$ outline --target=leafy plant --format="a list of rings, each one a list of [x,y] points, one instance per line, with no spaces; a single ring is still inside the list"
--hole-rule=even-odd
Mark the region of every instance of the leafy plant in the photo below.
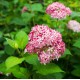
[[[74,1],[76,0],[57,0],[57,2],[60,2],[64,4],[65,6],[70,7],[71,11],[72,9],[72,14],[61,20],[51,18],[50,16],[46,14],[46,7],[50,4],[54,2],[56,2],[56,0],[0,0],[0,78],[5,79],[15,79],[13,78],[20,79],[58,79],[68,79],[75,78],[79,79],[80,77],[80,39],[80,32],[73,32],[73,31],[68,29],[67,27],[69,19],[70,20],[75,20],[79,22],[80,22],[80,1],[78,0]],[[54,60],[49,63],[45,65],[40,63],[39,59],[37,54],[33,54],[26,52],[25,54],[25,48],[29,41],[29,37],[28,35],[30,32],[32,27],[37,24],[41,24],[48,25],[50,28],[55,29],[62,34],[62,37],[66,47],[65,51],[58,60]],[[28,9],[26,11],[25,9],[23,13],[22,10],[24,6]]]

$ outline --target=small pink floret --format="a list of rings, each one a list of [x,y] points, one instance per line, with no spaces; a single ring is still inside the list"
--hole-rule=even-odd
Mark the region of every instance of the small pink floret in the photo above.
[[[26,6],[23,7],[21,12],[23,13],[27,11],[28,10]]]

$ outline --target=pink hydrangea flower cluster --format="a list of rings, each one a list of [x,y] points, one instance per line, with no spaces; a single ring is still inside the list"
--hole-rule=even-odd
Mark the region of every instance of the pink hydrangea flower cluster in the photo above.
[[[68,23],[67,27],[75,32],[80,32],[80,23],[75,20],[70,20]]]
[[[28,10],[26,6],[23,7],[21,12],[23,13],[27,11]]]
[[[47,14],[51,15],[52,18],[62,19],[71,14],[71,12],[70,8],[69,8],[65,6],[64,5],[64,4],[57,2],[55,2],[51,4],[47,7],[46,12]]]
[[[52,29],[47,26],[41,25],[37,25],[33,27],[32,30],[29,35],[29,43],[26,45],[25,52],[33,53],[37,53],[38,55],[38,57],[41,63],[45,64],[50,62],[52,60],[57,59],[57,61],[59,57],[64,53],[65,49],[65,44],[62,40],[62,35],[58,32]]]

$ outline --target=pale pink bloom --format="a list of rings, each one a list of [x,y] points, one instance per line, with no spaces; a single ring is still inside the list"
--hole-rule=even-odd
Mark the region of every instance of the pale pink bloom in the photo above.
[[[21,12],[23,13],[27,11],[28,10],[26,6],[23,7]]]
[[[68,23],[67,27],[75,32],[80,32],[80,23],[75,20],[70,20]]]
[[[39,59],[42,64],[45,64],[50,62],[51,60],[51,54],[50,53],[46,53],[43,51],[39,54],[38,55]]]
[[[52,29],[47,26],[41,25],[37,25],[33,27],[32,30],[29,35],[29,42],[26,46],[25,51],[26,51],[30,53],[37,53],[38,55],[38,57],[41,63],[45,64],[48,63],[52,60],[57,59],[57,61],[59,57],[64,53],[65,49],[65,45],[63,41],[62,40],[62,35],[58,32]]]
[[[48,6],[46,10],[46,13],[50,15],[51,15],[52,18],[62,19],[65,18],[65,17],[70,15],[71,13],[71,12],[70,8],[69,8],[65,6],[64,5],[64,4],[58,2],[54,2]]]

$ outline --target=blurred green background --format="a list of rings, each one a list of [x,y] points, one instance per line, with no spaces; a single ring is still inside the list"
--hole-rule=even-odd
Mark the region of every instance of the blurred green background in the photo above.
[[[32,27],[37,24],[44,24],[49,26],[50,28],[58,30],[62,35],[63,36],[63,40],[66,44],[66,48],[67,48],[65,55],[61,58],[60,58],[58,62],[56,61],[53,62],[60,66],[60,68],[66,73],[57,73],[45,75],[45,76],[41,74],[38,74],[34,72],[32,72],[36,75],[30,74],[29,78],[46,78],[51,79],[49,78],[55,79],[59,78],[59,79],[63,78],[68,79],[80,78],[80,33],[77,33],[67,29],[67,27],[66,27],[69,20],[78,20],[76,21],[80,22],[80,0],[0,0],[0,72],[5,72],[5,69],[3,65],[1,64],[10,56],[18,56],[13,48],[8,45],[5,39],[5,38],[9,38],[14,39],[14,38],[16,34],[19,30],[22,30],[28,34],[31,30]],[[72,15],[63,20],[60,20],[58,24],[57,24],[57,20],[53,19],[48,15],[47,15],[45,11],[48,5],[54,2],[56,2],[55,1],[63,3],[65,6],[69,7],[72,11]],[[14,74],[15,75],[9,74],[11,75],[7,76],[4,74],[0,74],[0,78],[24,78],[24,76],[20,77],[14,76],[19,73]],[[26,6],[28,10],[29,11],[27,11],[23,13],[21,11],[24,6]],[[62,27],[59,29],[56,25],[58,25]],[[29,70],[32,69],[32,66],[28,65],[31,66],[28,68]],[[77,43],[76,44],[75,43],[76,41],[77,39]],[[73,47],[74,43],[75,45]]]

